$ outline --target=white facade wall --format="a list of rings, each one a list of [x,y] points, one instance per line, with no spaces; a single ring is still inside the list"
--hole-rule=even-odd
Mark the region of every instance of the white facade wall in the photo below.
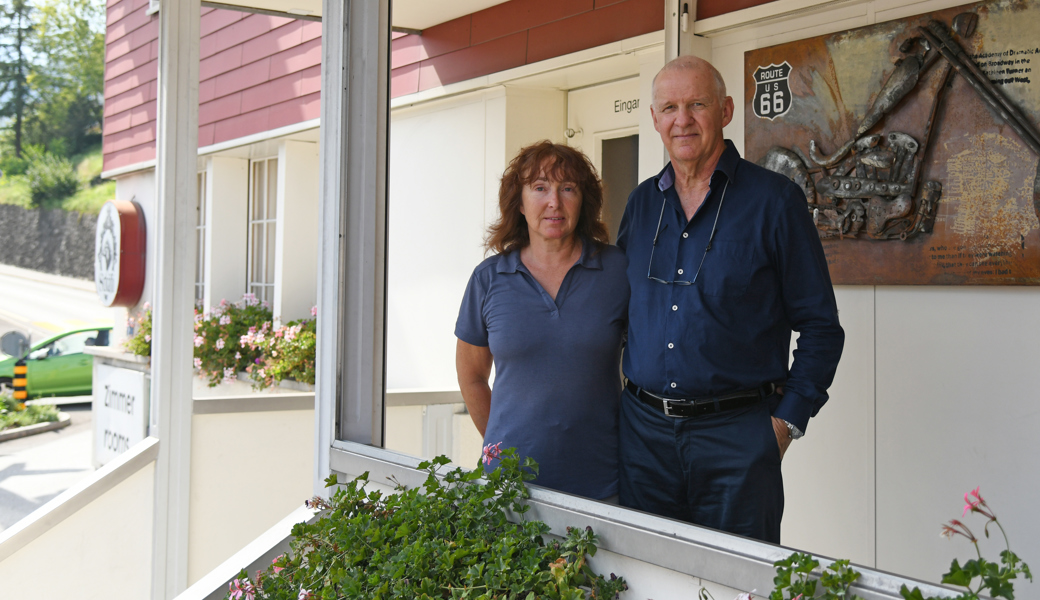
[[[43,600],[62,600],[73,598],[85,600],[138,599],[149,597],[151,581],[153,501],[156,469],[153,455],[152,460],[117,484],[81,506],[74,513],[52,526],[0,562],[0,579],[3,598],[35,598]],[[42,519],[34,513],[26,519]],[[67,502],[76,503],[80,499],[72,497]]]
[[[189,520],[188,585],[192,584],[298,507],[311,496],[313,466],[314,410],[277,410],[193,415]]]
[[[204,270],[205,292],[203,304],[205,310],[217,306],[223,300],[234,302],[240,299],[245,290],[245,266],[247,258],[247,231],[249,163],[245,158],[225,156],[213,156],[206,159],[206,182],[207,190]]]
[[[316,304],[317,285],[319,180],[318,165],[318,144],[293,140],[280,142],[278,155],[277,212],[278,223],[275,235],[275,275],[272,308],[274,317],[282,322],[311,317],[310,309]]]

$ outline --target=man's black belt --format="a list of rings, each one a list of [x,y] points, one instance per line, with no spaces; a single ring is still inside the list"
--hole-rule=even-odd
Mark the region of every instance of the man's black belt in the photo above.
[[[667,416],[678,418],[692,417],[727,412],[752,405],[777,391],[779,386],[774,383],[768,383],[754,389],[735,392],[717,397],[703,398],[667,398],[649,392],[628,381],[625,387],[644,403]]]

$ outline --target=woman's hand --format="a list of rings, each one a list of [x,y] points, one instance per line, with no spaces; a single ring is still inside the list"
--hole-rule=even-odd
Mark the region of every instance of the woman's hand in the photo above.
[[[491,392],[489,381],[493,358],[489,348],[485,346],[475,346],[458,339],[457,343],[456,356],[456,370],[461,393],[470,415],[480,435],[484,437],[489,417],[491,402]]]

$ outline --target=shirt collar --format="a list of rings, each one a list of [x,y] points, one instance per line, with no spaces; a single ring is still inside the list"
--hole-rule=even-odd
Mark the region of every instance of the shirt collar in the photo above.
[[[602,253],[594,251],[595,245],[583,240],[583,246],[580,258],[578,259],[577,264],[588,269],[602,270]],[[514,250],[503,254],[502,254],[496,269],[498,273],[514,273],[520,270],[527,271],[527,269],[520,260],[520,250]]]
[[[740,155],[735,146],[729,139],[725,139],[725,152],[720,156],[714,172],[722,172],[728,180],[732,181],[736,167],[740,159]],[[658,189],[663,192],[674,185],[675,179],[675,171],[670,161],[655,179]]]

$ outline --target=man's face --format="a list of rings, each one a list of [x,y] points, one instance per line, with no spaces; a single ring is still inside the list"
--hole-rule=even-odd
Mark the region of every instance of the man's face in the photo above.
[[[673,163],[698,163],[707,158],[724,146],[723,129],[732,119],[733,103],[730,97],[720,100],[712,74],[705,68],[673,69],[662,72],[657,78],[651,110],[655,128],[659,133]]]

